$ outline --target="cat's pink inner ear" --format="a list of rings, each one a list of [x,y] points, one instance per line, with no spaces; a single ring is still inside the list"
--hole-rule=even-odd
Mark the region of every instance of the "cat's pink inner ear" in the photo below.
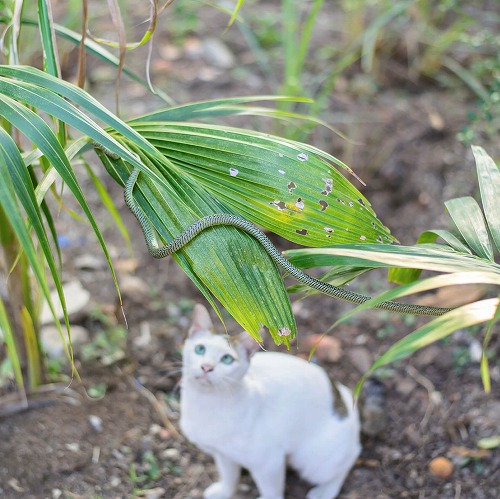
[[[213,330],[213,326],[208,310],[204,306],[200,304],[196,304],[193,311],[192,322],[191,326],[188,332],[188,336],[191,337],[199,333]]]
[[[251,357],[255,353],[261,349],[261,345],[254,339],[245,331],[240,333],[237,338],[239,343],[244,347],[247,353],[248,357]]]

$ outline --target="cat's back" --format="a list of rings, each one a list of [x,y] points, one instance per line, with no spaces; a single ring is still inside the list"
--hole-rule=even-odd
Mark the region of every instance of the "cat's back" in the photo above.
[[[275,352],[258,352],[251,358],[250,367],[246,375],[247,382],[254,383],[262,393],[276,400],[284,398],[290,398],[296,401],[307,402],[308,399],[316,405],[319,404],[330,409],[332,401],[332,392],[330,380],[323,369],[315,364],[290,354]]]

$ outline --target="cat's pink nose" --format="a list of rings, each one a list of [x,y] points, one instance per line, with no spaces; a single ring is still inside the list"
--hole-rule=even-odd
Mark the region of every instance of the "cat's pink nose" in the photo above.
[[[210,372],[213,371],[214,367],[210,364],[202,364],[201,367],[202,370],[205,374]]]

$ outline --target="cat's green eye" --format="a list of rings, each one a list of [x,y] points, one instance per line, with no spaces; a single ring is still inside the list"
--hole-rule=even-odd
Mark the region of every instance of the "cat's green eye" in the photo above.
[[[222,363],[228,365],[232,363],[235,359],[234,357],[229,354],[226,354],[222,356],[220,360]]]
[[[194,350],[196,354],[200,355],[204,355],[206,351],[206,347],[203,345],[199,344],[197,345],[196,345]]]

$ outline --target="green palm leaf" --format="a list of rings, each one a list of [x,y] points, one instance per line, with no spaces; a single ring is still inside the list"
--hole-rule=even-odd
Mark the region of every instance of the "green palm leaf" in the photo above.
[[[379,222],[365,197],[337,171],[326,159],[335,159],[307,145],[268,135],[221,126],[180,123],[134,123],[130,125],[148,140],[176,166],[184,171],[235,212],[264,227],[290,240],[304,245],[321,246],[334,243],[392,241],[389,230]]]
[[[205,231],[173,256],[210,301],[210,291],[247,331],[260,341],[259,330],[263,324],[267,326],[275,342],[289,344],[289,340],[296,335],[296,327],[287,294],[278,269],[257,241],[234,227],[214,227]],[[134,193],[136,201],[164,241],[170,241],[181,233],[184,228],[206,215],[228,211],[226,206],[209,195],[184,172],[165,171],[165,167],[139,150],[135,151],[151,169],[157,169],[159,175],[164,175],[164,181],[172,185],[169,191],[160,190],[147,176],[139,176]],[[114,178],[126,182],[130,174],[130,168],[120,159],[113,159],[98,151],[107,169]]]
[[[471,197],[463,197],[450,200],[445,203],[447,209],[461,235],[470,248],[480,257],[493,261],[493,251],[482,212],[476,201]]]
[[[362,385],[368,376],[378,368],[406,357],[419,349],[447,336],[456,330],[467,327],[486,322],[494,318],[500,301],[497,297],[485,300],[471,303],[453,310],[444,315],[433,320],[396,343],[390,348],[377,360],[373,364],[368,371],[357,384],[355,391],[356,396],[359,395]]]

